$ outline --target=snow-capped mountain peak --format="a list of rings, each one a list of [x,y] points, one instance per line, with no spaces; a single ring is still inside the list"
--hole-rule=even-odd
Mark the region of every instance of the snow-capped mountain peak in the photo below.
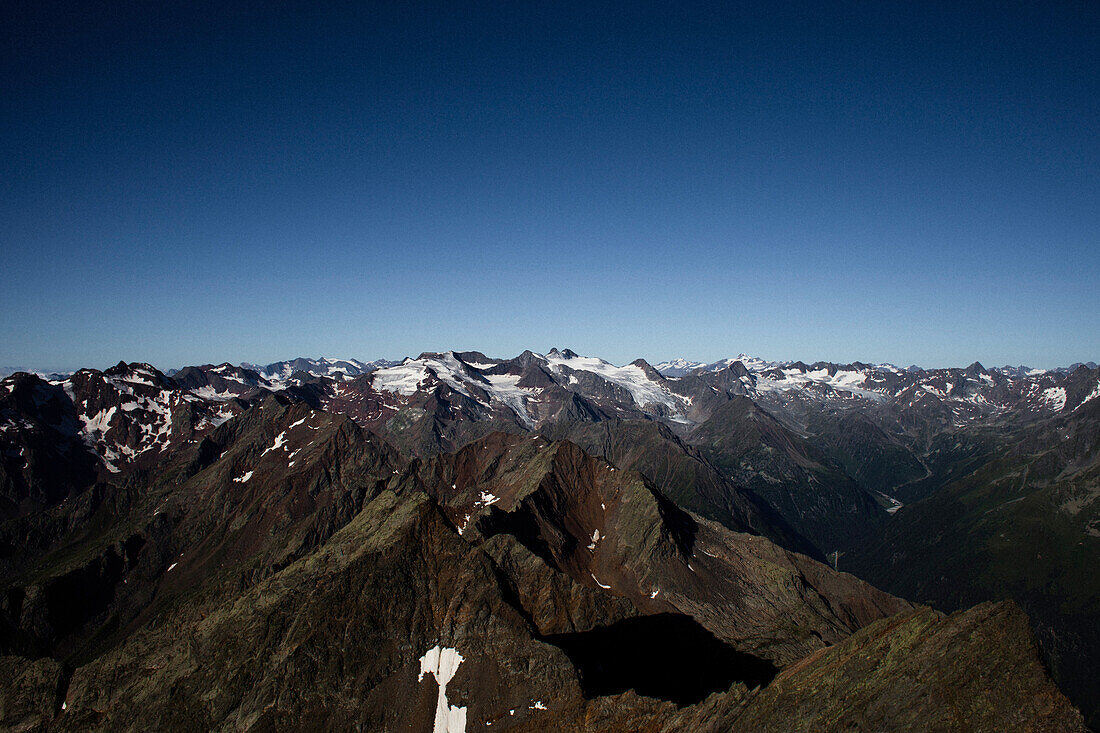
[[[324,357],[317,359],[300,357],[290,360],[276,362],[263,366],[242,363],[240,367],[255,371],[266,380],[274,384],[285,385],[293,375],[300,372],[317,377],[353,377],[368,373],[380,367],[389,366],[398,362],[382,359],[366,362],[351,358],[346,359]]]
[[[697,368],[705,366],[703,362],[692,361],[682,358],[676,358],[671,360],[661,362],[653,366],[657,371],[668,377],[680,377]]]
[[[678,358],[656,364],[655,369],[666,377],[681,377],[695,370],[701,370],[705,372],[716,372],[730,367],[735,363],[740,362],[750,371],[761,371],[779,366],[782,362],[773,362],[741,353],[735,357],[731,357],[708,363]]]

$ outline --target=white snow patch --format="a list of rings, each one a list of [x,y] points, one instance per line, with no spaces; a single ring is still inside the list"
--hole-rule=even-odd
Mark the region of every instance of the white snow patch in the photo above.
[[[807,372],[803,372],[795,368],[781,369],[782,378],[759,376],[756,381],[756,390],[760,392],[777,392],[813,389],[818,390],[831,390],[835,392],[846,392],[854,396],[875,401],[883,401],[884,397],[866,385],[867,374],[857,370],[839,370],[833,375],[829,375],[828,370],[824,368]]]
[[[178,565],[178,563],[173,563],[167,568],[166,572],[170,572],[172,569]]]
[[[877,492],[890,503],[890,506],[885,509],[887,513],[893,515],[905,505],[898,500],[881,492]]]
[[[371,384],[376,390],[393,392],[405,396],[410,396],[420,388],[420,384],[430,376],[434,376],[458,392],[468,397],[472,396],[462,382],[467,379],[464,364],[456,358],[451,351],[436,357],[427,357],[420,359],[408,359],[400,365],[376,370],[371,374]]]
[[[484,375],[489,382],[489,388],[485,391],[489,392],[490,397],[508,406],[524,424],[530,427],[534,427],[534,422],[528,412],[526,405],[528,398],[535,396],[540,390],[518,387],[519,375],[503,374],[505,375]]]
[[[109,429],[109,425],[117,409],[113,406],[108,409],[101,411],[91,418],[81,415],[81,419],[84,424],[84,431],[87,436],[93,433],[105,433]]]
[[[75,406],[76,402],[76,398],[74,389],[71,380],[65,380],[59,383],[65,393],[73,403]]]
[[[1067,396],[1065,389],[1062,387],[1052,387],[1044,390],[1041,396],[1042,400],[1048,403],[1049,407],[1056,412],[1063,410],[1066,404]]]
[[[211,420],[211,424],[213,427],[217,427],[224,423],[234,416],[232,409],[226,407],[226,409],[216,412]]]
[[[418,682],[422,681],[426,673],[432,674],[436,679],[439,689],[433,729],[433,733],[464,733],[466,724],[466,707],[450,706],[446,696],[446,686],[453,678],[459,666],[464,659],[454,648],[442,648],[437,645],[425,653],[420,659],[420,672],[418,676]]]
[[[1100,382],[1098,382],[1091,392],[1082,400],[1075,410],[1079,408],[1086,403],[1100,396]]]
[[[375,371],[371,377],[371,384],[377,391],[387,391],[407,396],[414,395],[420,384],[427,376],[427,371],[422,363],[411,360],[407,360],[404,364]]]
[[[204,386],[190,390],[191,394],[206,400],[223,402],[231,400],[238,395],[229,391],[219,392],[209,385]]]
[[[654,367],[657,371],[663,373],[670,370],[688,371],[692,369],[704,366],[704,363],[691,361],[681,358],[677,358],[667,361],[658,363]]]
[[[275,439],[274,444],[266,449],[261,453],[261,457],[274,450],[281,448],[285,449],[286,441],[285,439],[286,431],[282,431]]]
[[[582,357],[564,358],[556,354],[544,357],[550,368],[560,373],[563,367],[576,371],[585,371],[593,373],[623,388],[629,392],[636,405],[642,407],[648,404],[657,404],[666,406],[675,413],[683,409],[685,399],[669,391],[666,387],[648,377],[641,367],[630,365],[619,367],[594,357]]]
[[[593,573],[590,572],[591,577],[596,583],[600,587],[606,589],[610,589],[611,587],[610,585],[606,585],[600,582]]]
[[[234,482],[243,483],[247,482],[253,475],[253,471],[249,470],[241,476],[233,479]]]

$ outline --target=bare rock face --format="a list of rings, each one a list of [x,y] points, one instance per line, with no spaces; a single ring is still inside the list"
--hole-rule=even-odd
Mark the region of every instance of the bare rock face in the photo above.
[[[36,512],[83,492],[96,482],[98,462],[81,439],[77,412],[72,401],[62,388],[48,384],[37,376],[26,374],[17,374],[5,380],[7,389],[0,390],[0,513],[0,520],[8,520]]]
[[[755,492],[776,509],[796,531],[811,541],[823,554],[839,549],[848,551],[889,517],[867,491],[831,461],[821,449],[787,428],[747,397],[737,397],[726,403],[691,431],[689,439],[712,464]]]
[[[6,730],[30,731],[46,729],[60,711],[59,691],[67,682],[68,675],[57,662],[49,658],[42,658],[32,661],[21,657],[3,656],[0,660],[0,678],[5,681],[0,687],[0,725]]]
[[[501,537],[511,538],[550,568],[579,586],[625,598],[644,613],[674,612],[689,615],[725,642],[778,663],[786,663],[824,645],[834,643],[869,622],[910,606],[848,575],[838,574],[806,557],[782,549],[763,537],[729,531],[726,527],[683,511],[661,495],[640,473],[621,470],[567,442],[554,442],[541,438],[497,434],[418,467],[418,479],[435,497],[465,539],[491,546]]]
[[[986,603],[948,617],[924,607],[876,622],[834,647],[817,652],[783,670],[768,686],[750,697],[739,709],[726,709],[720,696],[677,716],[673,729],[791,731],[843,730],[952,730],[1085,731],[1083,720],[1045,673],[1025,615],[1012,602]]]
[[[651,420],[605,420],[597,422],[572,422],[541,428],[540,434],[557,439],[569,440],[590,454],[602,457],[621,469],[637,470],[649,479],[657,490],[681,507],[718,522],[735,531],[761,535],[789,549],[823,559],[821,552],[809,541],[797,533],[775,509],[747,487],[728,478],[696,448],[686,443],[667,426]]]
[[[925,499],[902,510],[903,514],[875,542],[849,558],[849,566],[880,586],[913,598],[924,599],[947,611],[964,608],[983,601],[1011,598],[1027,612],[1048,664],[1061,688],[1084,710],[1091,728],[1100,725],[1100,610],[1100,579],[1095,568],[1100,546],[1100,400],[1080,397],[1086,388],[1100,394],[1100,372],[1081,367],[1064,383],[1069,400],[1078,399],[1077,407],[1011,436],[1004,446]]]
[[[522,618],[501,597],[487,557],[471,551],[424,495],[402,498],[384,491],[320,550],[228,603],[179,609],[169,617],[170,635],[151,629],[135,635],[115,651],[76,672],[69,691],[72,726],[122,726],[219,727],[232,718],[245,728],[296,728],[306,719],[321,728],[391,730],[431,730],[438,701],[438,681],[420,676],[420,658],[434,646],[456,650],[464,659],[447,682],[448,706],[466,707],[468,722],[519,708],[528,714],[530,691],[540,686],[556,692],[558,709],[574,709],[582,703],[574,672],[560,651],[532,639]]]

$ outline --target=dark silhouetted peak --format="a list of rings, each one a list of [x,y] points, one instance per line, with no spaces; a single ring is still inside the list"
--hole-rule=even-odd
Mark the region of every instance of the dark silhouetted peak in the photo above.
[[[750,375],[749,371],[741,361],[735,361],[714,373],[712,378],[716,386],[728,387],[733,384],[740,381],[741,377]]]
[[[738,377],[749,375],[749,371],[742,361],[735,361],[728,366],[726,371]]]
[[[642,357],[631,362],[631,365],[640,368],[646,375],[646,376],[655,381],[664,381],[664,377]]]
[[[517,383],[517,386],[523,388],[546,388],[556,386],[553,378],[539,362],[532,362],[522,369],[520,379]]]
[[[478,364],[495,363],[499,360],[489,358],[481,352],[477,351],[467,351],[463,352],[453,352],[455,357],[468,364]]]
[[[131,365],[124,361],[120,361],[115,365],[104,370],[104,374],[112,376],[119,376],[129,373],[134,370]]]
[[[986,371],[982,364],[976,361],[966,368],[965,374],[969,376],[978,376],[982,374]]]
[[[514,360],[520,367],[524,368],[533,363],[544,363],[545,359],[542,357],[529,350],[525,350]]]
[[[21,371],[11,374],[3,379],[4,383],[10,387],[8,391],[9,394],[40,384],[45,384],[44,380],[36,374]],[[6,396],[0,392],[0,398]]]
[[[118,364],[104,371],[104,375],[122,380],[147,384],[154,386],[164,386],[168,384],[168,380],[159,370],[147,363],[128,363],[121,361]]]

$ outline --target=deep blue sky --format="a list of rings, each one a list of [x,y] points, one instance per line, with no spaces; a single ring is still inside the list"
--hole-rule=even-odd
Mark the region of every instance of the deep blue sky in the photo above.
[[[0,10],[0,363],[53,369],[140,359],[165,367],[219,360],[263,362],[300,355],[397,357],[453,347],[502,356],[563,345],[620,362],[681,356],[710,360],[744,351],[775,359],[888,361],[932,366],[1017,363],[1049,366],[1100,358],[1100,3],[647,3],[554,2],[321,4],[170,2],[74,3],[5,1]]]

